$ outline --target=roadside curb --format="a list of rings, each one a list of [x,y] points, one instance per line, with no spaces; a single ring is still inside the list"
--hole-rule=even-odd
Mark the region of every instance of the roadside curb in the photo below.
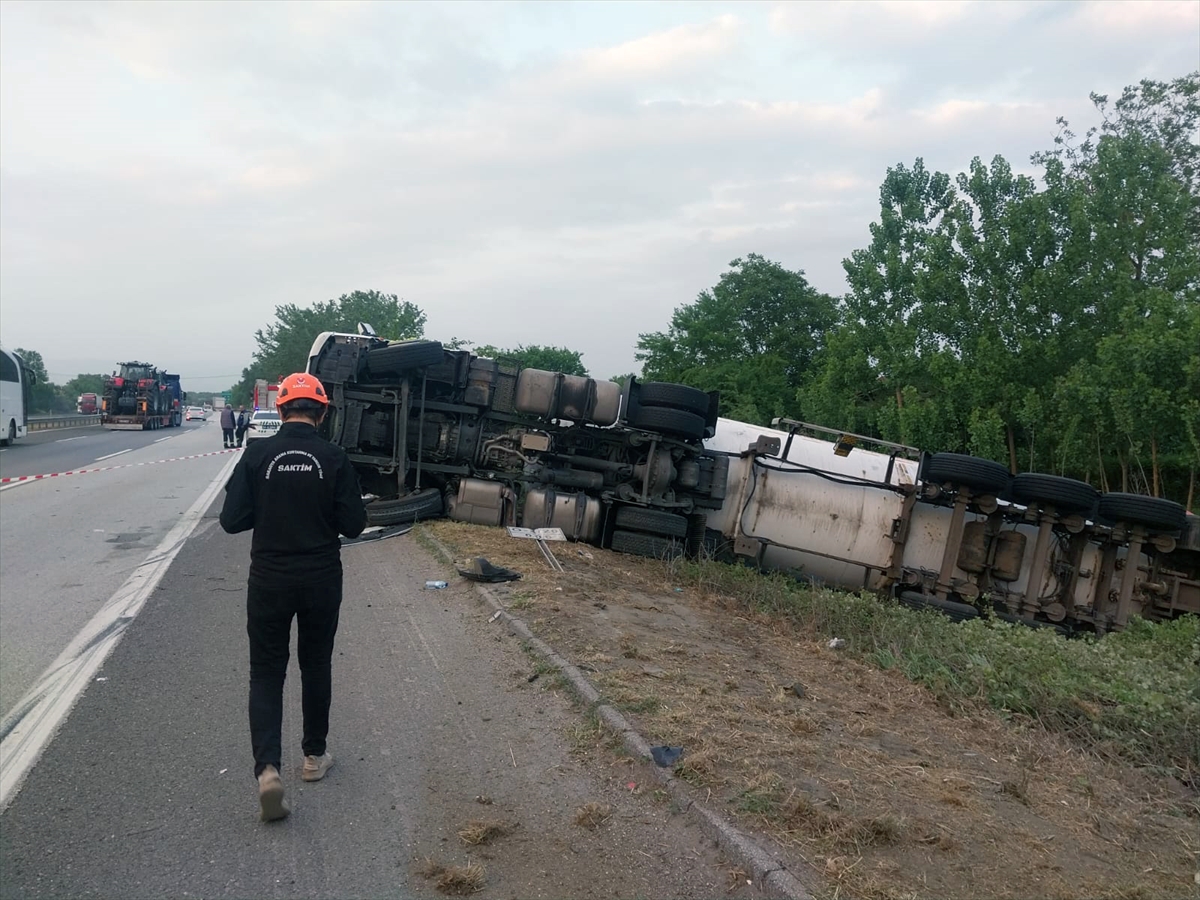
[[[556,669],[569,682],[584,704],[593,710],[602,721],[619,734],[628,752],[649,762],[651,769],[674,801],[686,813],[692,813],[703,830],[722,850],[745,866],[753,879],[769,894],[790,900],[813,900],[808,891],[783,863],[722,815],[694,798],[690,787],[672,774],[669,769],[659,767],[653,762],[649,743],[617,709],[602,701],[601,695],[581,670],[536,636],[523,620],[509,612],[486,585],[474,584],[476,591],[486,604],[495,610],[497,618],[506,622],[512,632],[522,637],[537,654]],[[424,529],[421,535],[445,563],[453,565],[455,557],[444,544]]]

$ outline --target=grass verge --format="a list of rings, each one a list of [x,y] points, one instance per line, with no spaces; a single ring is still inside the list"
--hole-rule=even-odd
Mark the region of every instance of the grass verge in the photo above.
[[[677,581],[717,596],[722,601],[785,619],[804,634],[843,637],[850,652],[884,669],[894,669],[930,689],[943,704],[962,711],[982,701],[1007,715],[1068,736],[1090,750],[1173,774],[1194,785],[1200,778],[1200,618],[1190,616],[1159,624],[1136,619],[1123,631],[1098,639],[1090,637],[1065,638],[1052,631],[981,619],[956,624],[937,612],[911,610],[872,594],[854,595],[806,585],[780,573],[764,573],[716,562],[680,560],[672,564]]]

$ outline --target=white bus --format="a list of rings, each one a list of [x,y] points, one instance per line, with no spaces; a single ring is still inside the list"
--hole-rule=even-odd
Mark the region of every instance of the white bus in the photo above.
[[[27,433],[27,416],[31,401],[32,377],[22,358],[14,352],[9,351],[0,346],[0,444],[7,446],[17,439],[25,437]]]

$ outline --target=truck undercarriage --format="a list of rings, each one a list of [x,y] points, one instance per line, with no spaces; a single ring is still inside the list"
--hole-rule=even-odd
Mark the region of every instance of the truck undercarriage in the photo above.
[[[332,402],[322,433],[345,449],[359,474],[372,525],[394,525],[443,516],[477,524],[561,528],[567,538],[657,558],[708,553],[851,589],[870,589],[912,605],[936,607],[960,619],[990,613],[1013,621],[1103,632],[1124,627],[1131,616],[1162,618],[1200,610],[1200,531],[1198,520],[1170,501],[1124,494],[1100,494],[1084,483],[1033,472],[1013,477],[998,463],[955,454],[933,454],[781,419],[773,430],[718,418],[718,396],[683,385],[631,380],[625,385],[510,365],[425,340],[390,342],[374,336],[324,333],[314,341],[307,370],[323,381]]]

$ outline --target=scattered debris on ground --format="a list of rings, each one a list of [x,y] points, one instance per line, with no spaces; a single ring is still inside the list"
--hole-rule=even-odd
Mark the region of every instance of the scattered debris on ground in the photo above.
[[[442,521],[426,527],[456,555],[481,555],[526,574],[520,584],[489,588],[542,639],[585,672],[607,701],[618,708],[652,744],[688,748],[673,770],[696,788],[698,799],[722,811],[779,855],[816,895],[882,900],[923,897],[1175,898],[1194,891],[1200,840],[1200,803],[1194,790],[1167,774],[1097,757],[1066,737],[1003,718],[984,706],[950,709],[895,669],[882,669],[824,635],[814,635],[706,584],[684,584],[671,564],[590,548],[587,555],[560,553],[565,572],[549,570],[533,542],[510,539],[503,530]],[[602,748],[617,765],[625,754],[617,737],[587,717],[572,738],[590,753]],[[543,677],[541,690],[569,691],[563,679]]]

